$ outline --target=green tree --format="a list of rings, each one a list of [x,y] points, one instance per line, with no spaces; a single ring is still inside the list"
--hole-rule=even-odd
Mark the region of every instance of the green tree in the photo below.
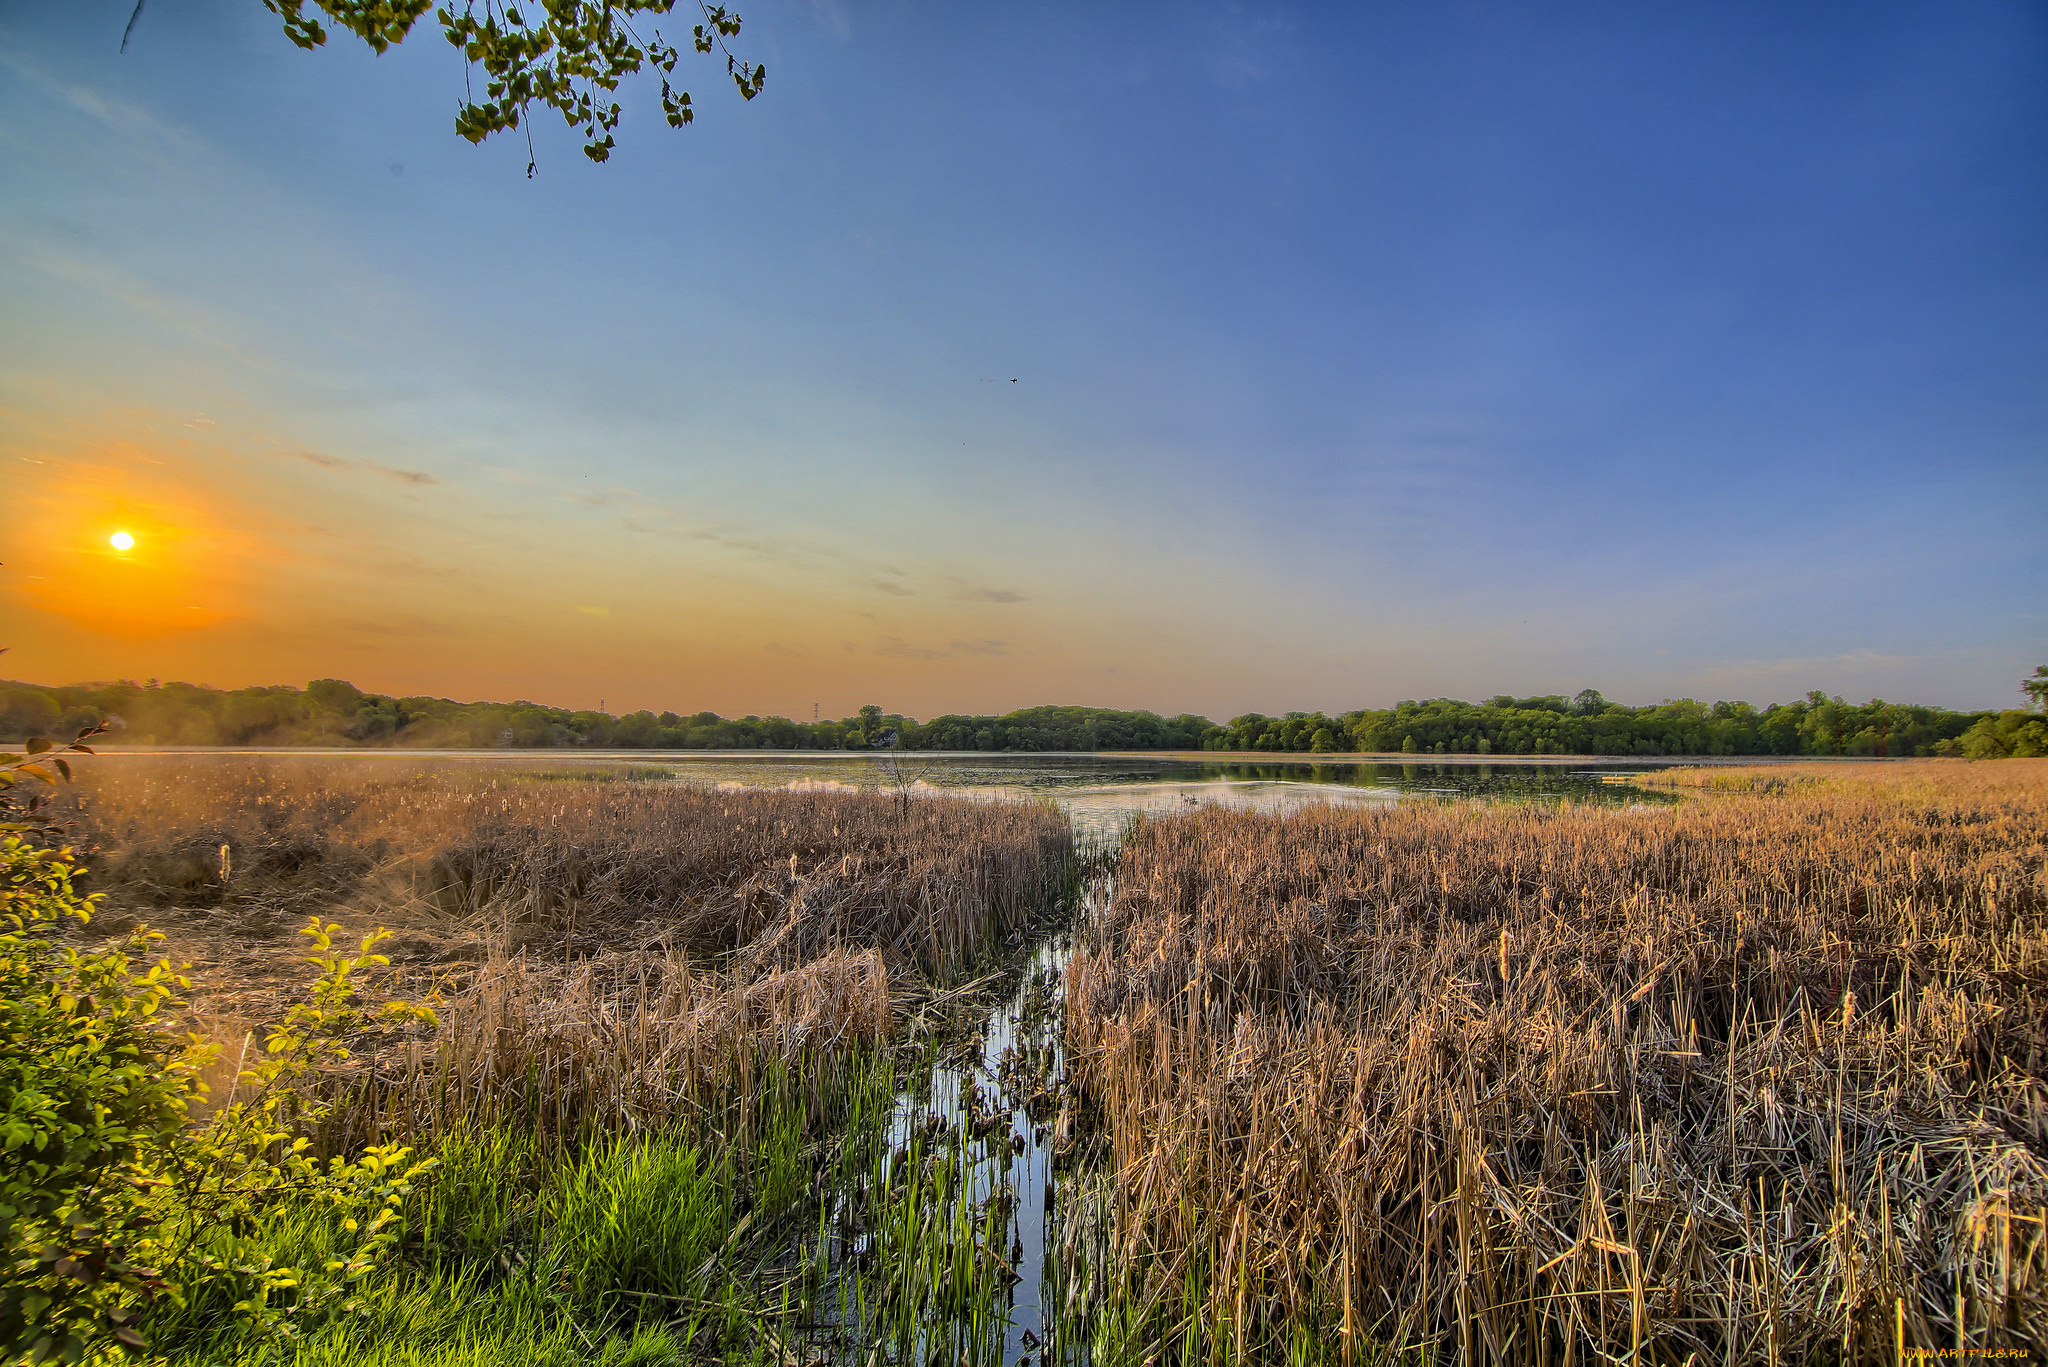
[[[1980,719],[1957,740],[1944,743],[1940,748],[1943,753],[1958,754],[1973,759],[2024,758],[2048,757],[2048,720],[2030,710],[2012,709]]]
[[[449,0],[433,12],[448,42],[462,51],[478,80],[468,81],[455,118],[455,132],[476,144],[496,132],[516,130],[537,104],[554,110],[584,137],[584,153],[598,163],[609,159],[622,109],[614,97],[623,80],[650,68],[660,81],[662,111],[671,127],[682,127],[695,119],[691,96],[670,83],[683,50],[651,26],[644,37],[637,28],[674,12],[679,0],[527,0],[524,9],[518,0]],[[307,50],[324,45],[329,35],[319,16],[358,38],[379,54],[408,38],[433,4],[430,0],[266,0],[263,5],[281,18],[287,39]],[[695,0],[698,16],[687,42],[697,53],[724,55],[728,76],[745,100],[753,100],[763,89],[766,67],[741,61],[726,44],[740,33],[741,18],[723,7]],[[121,42],[125,49],[148,0],[136,0]]]
[[[848,744],[856,746],[867,746],[875,744],[884,732],[883,711],[879,705],[869,704],[861,707],[858,712],[859,722],[848,734]]]
[[[319,711],[346,718],[352,718],[364,702],[365,695],[353,685],[345,681],[330,678],[311,681],[305,688],[305,697],[308,704]]]
[[[2035,710],[2048,712],[2048,665],[2037,665],[2033,675],[2022,681],[2021,690],[2029,698],[2029,706]]]

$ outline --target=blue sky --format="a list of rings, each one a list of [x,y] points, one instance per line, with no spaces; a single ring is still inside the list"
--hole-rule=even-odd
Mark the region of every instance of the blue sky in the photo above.
[[[513,136],[474,149],[451,132],[463,66],[430,23],[381,59],[346,38],[301,53],[255,0],[153,0],[121,55],[127,0],[0,1],[0,453],[26,533],[1,577],[19,677],[161,676],[233,685],[337,674],[378,689],[799,715],[875,701],[919,715],[1060,701],[1228,714],[1599,687],[1615,698],[1791,698],[1809,689],[1965,706],[2009,705],[2048,641],[2048,9],[2018,0],[1942,5],[1155,6],[750,4],[738,50],[768,66],[767,93],[744,105],[708,61],[691,72],[699,122],[669,131],[645,85],[627,85],[617,155],[594,167],[558,123]],[[149,528],[135,556],[113,563],[102,543],[116,521]]]

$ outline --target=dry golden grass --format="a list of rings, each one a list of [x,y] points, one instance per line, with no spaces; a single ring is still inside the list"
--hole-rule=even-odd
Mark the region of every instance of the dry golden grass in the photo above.
[[[1880,760],[1840,760],[1720,766],[1700,765],[1652,771],[1629,778],[1628,782],[1654,788],[1727,793],[1779,793],[1824,783],[1834,789],[1888,794],[1896,799],[1948,805],[1978,801],[2005,801],[2048,790],[2048,761],[2026,760],[1992,763],[1955,759]]]
[[[1147,823],[1124,851],[1113,902],[1069,970],[1068,1026],[1077,1076],[1100,1108],[1114,1153],[1126,1303],[1166,1307],[1163,1336],[1193,1321],[1218,1353],[1268,1352],[1305,1319],[1346,1330],[1346,1344],[1428,1344],[1460,1361],[1587,1362],[1893,1361],[1903,1347],[2048,1345],[2048,762],[1873,767],[1796,782],[1784,767],[1755,771],[1751,790],[1638,809],[1435,806],[1323,809],[1283,818],[1210,810]],[[1678,779],[1724,790],[1734,773]]]
[[[84,775],[72,799],[74,834],[92,851],[93,887],[109,895],[101,929],[140,919],[166,932],[171,956],[194,962],[196,1022],[225,1041],[231,1064],[243,1035],[307,978],[296,930],[315,914],[359,934],[379,925],[399,932],[384,948],[413,992],[437,986],[445,999],[440,1030],[399,1057],[364,1061],[384,1083],[379,1125],[415,1127],[512,1104],[561,1132],[589,1121],[656,1121],[767,1056],[887,1036],[892,1017],[951,977],[991,938],[1009,935],[1058,890],[1072,842],[1066,821],[1047,807],[823,790],[714,791],[673,782],[611,781],[414,760],[207,758],[108,758]]]

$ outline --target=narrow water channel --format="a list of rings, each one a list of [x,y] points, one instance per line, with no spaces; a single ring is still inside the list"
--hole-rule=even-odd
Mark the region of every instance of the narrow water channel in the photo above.
[[[1043,1295],[1048,1215],[1053,1207],[1055,1133],[1066,1064],[1061,1025],[1065,967],[1072,945],[1071,931],[1062,929],[1032,946],[1013,990],[1001,999],[978,1030],[954,1048],[940,1053],[927,1074],[898,1094],[888,1133],[893,1159],[908,1153],[915,1136],[956,1135],[968,1205],[1005,1212],[1009,1247],[997,1250],[1016,1278],[1007,1295],[1002,1361],[1011,1365],[1030,1355],[1046,1335]]]
[[[940,994],[913,1020],[913,1038],[935,1013],[942,1021],[917,1063],[899,1076],[881,1133],[882,1156],[857,1189],[840,1193],[841,1239],[832,1259],[838,1273],[834,1341],[852,1353],[826,1359],[836,1363],[971,1363],[978,1367],[1039,1367],[1086,1361],[1072,1353],[1048,1354],[1058,1312],[1047,1301],[1061,1271],[1047,1265],[1059,1187],[1073,1176],[1061,1128],[1067,1104],[1063,1014],[1065,975],[1078,930],[1112,889],[1106,861],[1114,844],[1090,841],[1079,866],[1089,872],[1050,918],[1010,944],[987,976]],[[906,1333],[904,1302],[916,1305]]]

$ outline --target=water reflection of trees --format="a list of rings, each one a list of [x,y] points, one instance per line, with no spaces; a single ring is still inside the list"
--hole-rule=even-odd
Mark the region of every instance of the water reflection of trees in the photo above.
[[[1558,798],[1601,801],[1641,801],[1639,792],[1614,788],[1600,773],[1567,770],[1554,765],[1485,764],[1475,765],[1280,762],[1266,763],[1236,761],[1192,763],[1180,771],[1160,769],[1143,777],[1194,784],[1261,782],[1386,789],[1408,792],[1439,792],[1469,797]],[[1142,781],[1136,774],[1126,781]]]

